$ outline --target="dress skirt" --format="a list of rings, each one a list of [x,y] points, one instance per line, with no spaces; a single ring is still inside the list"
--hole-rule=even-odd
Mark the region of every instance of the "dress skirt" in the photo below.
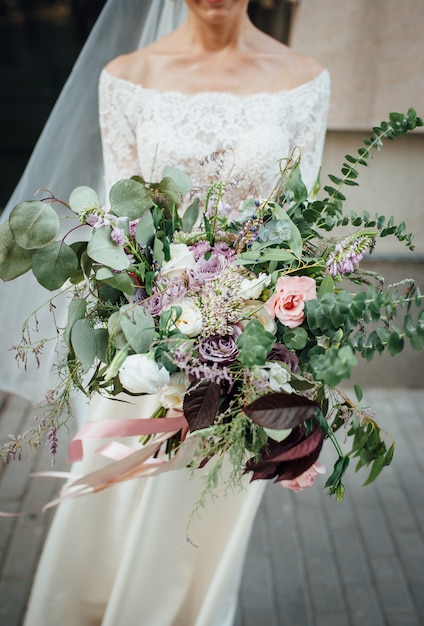
[[[38,567],[24,624],[28,626],[168,626],[231,626],[237,609],[237,599],[247,545],[255,515],[265,487],[265,481],[245,482],[243,489],[223,493],[207,500],[206,508],[195,515],[186,534],[189,516],[202,491],[204,470],[197,470],[193,475],[189,470],[179,469],[148,478],[140,478],[116,485],[105,491],[71,500],[60,505],[55,515]],[[149,417],[156,401],[152,397],[125,404],[99,397],[93,404],[93,419]],[[99,455],[88,453],[102,442],[84,442],[85,460],[74,464],[72,472],[80,474],[99,468],[104,462]]]

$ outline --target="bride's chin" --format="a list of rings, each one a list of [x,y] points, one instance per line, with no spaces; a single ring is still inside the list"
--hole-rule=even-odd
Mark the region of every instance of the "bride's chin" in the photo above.
[[[191,9],[196,12],[200,10],[205,11],[210,19],[222,19],[236,11],[245,12],[249,0],[185,0],[187,6],[189,10]]]

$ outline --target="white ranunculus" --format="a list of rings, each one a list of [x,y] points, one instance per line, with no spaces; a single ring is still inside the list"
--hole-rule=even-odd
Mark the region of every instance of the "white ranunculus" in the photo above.
[[[281,363],[275,362],[267,362],[265,366],[260,369],[261,375],[269,381],[270,388],[274,391],[282,391],[289,394],[293,392],[291,385],[287,383],[291,380],[291,374]]]
[[[163,386],[169,383],[170,377],[169,373],[164,367],[157,364],[150,354],[147,353],[143,354],[134,354],[127,357],[119,370],[119,378],[122,385],[126,390],[132,393],[138,393],[155,394],[159,392]]]
[[[261,323],[266,331],[275,334],[276,330],[276,323],[265,310],[263,306],[263,302],[255,300],[248,300],[243,303],[240,308],[240,313],[247,318],[254,318],[258,319]],[[241,326],[245,327],[250,319],[245,319],[240,321]]]
[[[174,409],[183,410],[183,399],[189,384],[188,379],[180,374],[173,374],[170,379],[170,383],[164,386],[160,392],[159,399],[160,405],[166,409]]]
[[[260,273],[257,277],[252,279],[244,278],[241,283],[240,288],[239,296],[244,300],[255,300],[259,298],[264,288],[269,285],[271,281],[271,277],[264,273]]]
[[[161,274],[170,278],[179,276],[186,270],[192,268],[195,264],[195,257],[186,244],[180,244],[170,243],[170,261],[164,262],[161,268]]]
[[[198,306],[190,299],[186,299],[174,305],[181,308],[181,315],[175,322],[178,329],[185,335],[189,337],[194,337],[200,334],[203,327],[203,319],[202,314]]]

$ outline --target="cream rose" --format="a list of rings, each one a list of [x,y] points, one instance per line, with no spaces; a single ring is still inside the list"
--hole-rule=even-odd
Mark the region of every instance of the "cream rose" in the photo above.
[[[181,314],[179,318],[175,320],[175,324],[180,331],[185,335],[189,337],[194,337],[200,334],[203,327],[203,317],[199,307],[195,304],[193,300],[187,298],[175,304],[174,307],[168,307],[170,308],[181,307]]]
[[[248,324],[249,319],[254,318],[258,319],[265,329],[267,331],[275,335],[276,328],[276,324],[275,322],[264,308],[263,302],[255,300],[248,300],[241,304],[240,313],[247,318],[240,321],[240,325],[244,328]]]
[[[260,296],[264,288],[269,285],[271,281],[271,277],[264,273],[260,273],[257,277],[252,279],[246,278],[243,279],[240,286],[239,296],[244,300],[257,300]]]
[[[118,373],[121,384],[128,391],[132,393],[138,393],[155,394],[159,392],[163,386],[169,383],[170,375],[166,368],[158,365],[150,353],[129,355],[127,356]]]
[[[169,278],[178,277],[185,273],[186,270],[192,268],[195,264],[195,257],[186,244],[180,244],[170,243],[170,260],[164,263],[161,268],[161,274]]]
[[[276,285],[276,292],[263,306],[272,318],[277,317],[281,323],[291,328],[301,325],[305,318],[304,311],[304,304],[306,300],[316,299],[316,284],[314,279],[304,276],[283,276],[278,279]]]
[[[183,406],[183,399],[189,384],[188,379],[180,374],[175,374],[171,376],[169,384],[165,385],[160,392],[159,399],[160,405],[166,409],[175,409],[182,410]]]
[[[274,391],[281,391],[291,395],[293,389],[289,383],[291,379],[291,373],[284,366],[277,362],[269,362],[263,367],[259,369],[262,377],[268,380],[270,388]]]

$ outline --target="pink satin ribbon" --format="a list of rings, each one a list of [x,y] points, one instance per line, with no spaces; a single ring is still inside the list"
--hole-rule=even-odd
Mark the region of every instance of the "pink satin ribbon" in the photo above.
[[[93,421],[85,423],[69,444],[68,451],[68,457],[71,462],[80,461],[83,457],[83,440],[88,438],[93,439],[99,439],[116,438],[174,432],[187,429],[187,422],[182,412],[173,410],[168,412],[167,416],[163,418],[151,419],[128,419],[122,420],[118,419]]]

